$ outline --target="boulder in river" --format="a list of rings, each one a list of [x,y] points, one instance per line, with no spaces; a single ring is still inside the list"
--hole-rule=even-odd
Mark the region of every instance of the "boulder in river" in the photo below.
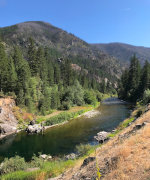
[[[38,157],[42,158],[44,160],[48,160],[52,159],[52,156],[44,154],[43,154]]]
[[[44,127],[39,124],[33,124],[35,125],[30,125],[26,128],[26,132],[31,133],[39,133],[43,131],[44,129]]]
[[[77,158],[79,156],[77,154],[73,153],[66,155],[65,158],[67,160],[71,160],[69,159],[73,160]]]
[[[98,141],[98,142],[102,144],[103,142],[104,144],[104,141],[108,140],[108,134],[110,133],[103,131],[100,132],[96,134],[98,135],[93,137]]]

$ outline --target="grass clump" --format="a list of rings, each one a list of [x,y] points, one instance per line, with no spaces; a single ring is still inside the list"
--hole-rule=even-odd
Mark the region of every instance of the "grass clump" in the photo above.
[[[63,112],[59,114],[56,116],[51,117],[46,120],[45,123],[46,126],[52,125],[64,122],[69,120],[73,118],[75,118],[79,115],[83,114],[85,111],[86,110],[81,110],[77,112]]]
[[[60,160],[48,161],[44,161],[37,157],[36,159],[32,160],[32,162],[25,163],[27,164],[26,168],[21,170],[22,169],[14,170],[16,171],[6,172],[9,174],[2,174],[1,179],[4,180],[36,180],[44,180],[48,178],[55,177],[64,172],[66,168],[68,168],[74,165],[76,161],[70,160],[66,161]],[[40,167],[40,169],[39,170],[31,171],[33,172],[27,171],[27,168],[32,167],[34,167],[36,164],[36,167]]]
[[[7,158],[5,158],[2,164],[1,165],[0,170],[0,174],[4,174],[9,173],[20,170],[25,170],[27,168],[27,164],[24,159],[25,158],[18,157],[20,156],[16,156],[9,159]]]
[[[88,154],[88,153],[92,148],[93,147],[89,144],[81,144],[76,146],[76,150],[79,155],[79,156],[83,156]]]

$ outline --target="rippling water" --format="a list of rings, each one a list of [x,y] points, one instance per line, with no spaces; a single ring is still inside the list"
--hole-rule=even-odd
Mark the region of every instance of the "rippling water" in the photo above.
[[[67,154],[75,150],[75,146],[81,143],[89,143],[93,144],[97,142],[95,142],[93,137],[100,131],[110,131],[114,129],[122,121],[130,115],[130,106],[122,101],[115,98],[110,98],[105,100],[97,110],[101,112],[95,116],[91,118],[81,117],[70,121],[69,123],[49,129],[45,131],[44,135],[39,134],[29,135],[24,132],[20,132],[20,133],[16,135],[12,135],[9,137],[0,141],[0,160],[3,160],[4,157],[11,157],[16,155],[16,154],[26,158],[26,160],[30,160],[33,155],[39,152],[47,154],[51,154],[53,156],[57,155],[62,155]]]

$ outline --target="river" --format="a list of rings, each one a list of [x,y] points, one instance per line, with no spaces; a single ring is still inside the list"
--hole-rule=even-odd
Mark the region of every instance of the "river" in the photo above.
[[[15,135],[12,135],[0,141],[0,162],[6,157],[11,157],[17,155],[24,157],[26,160],[30,160],[33,154],[38,154],[39,151],[43,154],[49,154],[53,156],[59,156],[70,153],[75,151],[75,147],[81,143],[88,144],[86,143],[95,144],[96,142],[93,137],[100,131],[111,131],[118,126],[120,122],[121,122],[130,115],[130,105],[119,100],[115,98],[109,98],[102,103],[99,108],[96,109],[100,112],[96,116],[89,118],[82,116],[78,118],[74,119],[63,125],[57,126],[46,130],[43,135],[39,134],[29,135],[24,132],[21,132]]]

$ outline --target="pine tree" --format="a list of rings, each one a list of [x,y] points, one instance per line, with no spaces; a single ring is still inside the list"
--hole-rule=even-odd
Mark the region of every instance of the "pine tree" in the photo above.
[[[15,68],[15,66],[12,58],[11,56],[8,60],[8,69],[9,73],[8,86],[7,87],[8,91],[13,92],[16,90],[17,84],[17,79],[18,81],[17,74]]]
[[[146,61],[142,71],[141,82],[140,80],[139,91],[139,95],[142,96],[145,90],[149,89],[150,87],[150,65],[148,61]]]
[[[38,73],[42,81],[46,84],[47,84],[48,80],[48,66],[45,56],[44,49],[41,47],[39,47],[37,53],[37,58],[36,56],[37,61],[36,59],[38,68]]]
[[[60,71],[60,69],[58,65],[59,64],[55,64],[54,70],[54,74],[55,84],[59,84],[61,80]]]
[[[0,90],[6,92],[8,92],[7,88],[9,76],[9,71],[8,66],[9,68],[8,61],[8,57],[6,55],[4,47],[1,41],[0,44]]]
[[[29,40],[28,55],[29,67],[30,65],[31,72],[33,76],[36,76],[38,72],[38,65],[36,59],[36,53],[35,42],[34,41],[30,36]]]
[[[17,75],[18,79],[16,91],[16,93],[19,97],[20,90],[23,90],[24,98],[24,100],[23,99],[22,102],[24,101],[25,103],[25,104],[29,104],[30,103],[26,103],[25,98],[26,100],[27,98],[25,97],[29,97],[30,100],[29,94],[28,96],[29,81],[29,80],[31,76],[31,74],[28,62],[27,61],[23,59],[22,54],[19,48],[15,46],[13,59],[15,64],[16,70]],[[21,94],[22,96],[22,93]]]
[[[136,57],[135,54],[131,59],[131,64],[129,70],[129,77],[128,81],[129,87],[129,93],[130,99],[131,101],[135,101],[138,95],[138,89],[140,82],[141,73],[141,69],[139,61]]]

